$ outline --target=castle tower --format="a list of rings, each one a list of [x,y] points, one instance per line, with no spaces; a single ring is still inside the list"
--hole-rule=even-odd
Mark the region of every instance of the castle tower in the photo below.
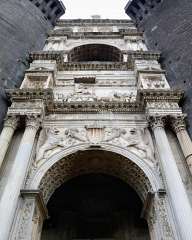
[[[61,1],[55,0],[1,0],[0,3],[0,43],[1,47],[0,54],[0,114],[0,126],[4,117],[5,112],[7,109],[7,100],[3,89],[10,88],[19,87],[23,79],[25,69],[29,66],[29,54],[31,51],[40,50],[43,46],[47,37],[48,32],[52,29],[55,24],[56,20],[65,12],[65,8]]]
[[[192,240],[191,216],[192,186],[191,180],[192,168],[192,143],[185,126],[185,116],[178,104],[183,96],[183,90],[172,90],[159,63],[160,53],[149,51],[145,45],[142,33],[136,29],[131,20],[114,20],[94,18],[90,19],[59,20],[54,29],[50,33],[43,50],[32,52],[30,56],[32,61],[27,71],[20,89],[7,89],[6,93],[11,102],[0,138],[0,240],[36,240],[107,239],[186,240]]]
[[[189,123],[192,119],[192,113],[191,109],[192,101],[192,82],[191,78],[192,72],[191,64],[192,60],[191,55],[191,40],[192,30],[191,23],[192,19],[191,15],[192,3],[190,0],[181,0],[183,1],[175,0],[133,0],[129,1],[125,9],[126,13],[131,17],[140,30],[144,32],[146,43],[149,49],[161,51],[161,63],[166,70],[167,76],[170,86],[177,88],[185,89],[184,110],[188,115]],[[191,136],[192,134],[192,124],[189,129]]]

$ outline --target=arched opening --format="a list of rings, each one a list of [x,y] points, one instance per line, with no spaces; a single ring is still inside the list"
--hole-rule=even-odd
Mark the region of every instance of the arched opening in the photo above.
[[[94,62],[100,61],[105,62],[118,62],[122,61],[122,56],[121,51],[117,48],[113,46],[102,44],[86,44],[88,45],[84,45],[76,47],[70,51],[68,57],[70,62]]]
[[[140,239],[145,240],[150,239],[149,236],[147,224],[144,220],[140,218],[143,204],[141,200],[134,190],[128,185],[128,184],[116,177],[104,174],[92,173],[75,177],[60,186],[51,197],[47,205],[50,217],[44,224],[41,240],[78,239],[120,239],[124,240],[133,239],[138,240]]]
[[[38,185],[38,189],[42,192],[44,201],[48,208],[51,218],[45,222],[41,240],[62,239],[114,239],[118,238],[125,239],[133,239],[128,233],[130,229],[134,229],[133,233],[137,235],[134,239],[149,239],[148,228],[145,221],[141,219],[141,211],[144,207],[144,216],[146,217],[151,233],[151,229],[146,212],[146,202],[148,198],[148,193],[156,192],[159,187],[158,182],[152,172],[148,169],[143,161],[136,158],[131,153],[129,154],[114,146],[103,145],[101,148],[85,148],[84,145],[73,147],[76,149],[60,152],[46,161],[34,176],[30,188],[35,189]],[[74,209],[86,215],[86,208],[81,209],[79,204],[82,202],[91,210],[86,217],[93,216],[97,210],[102,213],[98,218],[92,220],[93,222],[98,221],[98,225],[94,224],[88,227],[89,223],[80,221],[81,218],[73,217]],[[121,206],[123,210],[118,211],[128,213],[122,216],[122,221],[117,221],[116,214],[111,213],[119,210],[113,207]],[[72,224],[75,233],[71,235],[71,229],[68,236],[67,230],[63,232],[56,228],[64,228]],[[105,219],[100,207],[106,205],[112,206],[107,210],[109,217]],[[94,195],[91,198],[91,204],[89,199],[91,190]],[[90,232],[85,233],[85,225]],[[94,200],[97,195],[102,197]],[[102,224],[102,219],[105,220],[106,224]],[[90,183],[86,187],[84,183]],[[79,207],[77,210],[74,206]],[[106,226],[104,229],[101,225]],[[138,162],[138,166],[134,161]]]

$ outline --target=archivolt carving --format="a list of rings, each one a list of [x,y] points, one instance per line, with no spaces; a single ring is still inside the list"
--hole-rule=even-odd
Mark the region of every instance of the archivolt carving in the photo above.
[[[72,154],[56,163],[49,169],[43,178],[41,182],[39,187],[43,194],[45,202],[47,202],[54,191],[61,185],[66,181],[76,176],[84,174],[93,173],[100,173],[109,174],[120,178],[125,181],[133,187],[144,201],[148,191],[152,191],[152,188],[148,178],[140,168],[134,163],[124,157],[114,153],[96,150],[90,150],[88,151],[83,151]]]

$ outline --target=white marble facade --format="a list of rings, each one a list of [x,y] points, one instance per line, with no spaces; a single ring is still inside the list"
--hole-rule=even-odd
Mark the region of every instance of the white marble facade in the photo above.
[[[172,90],[169,86],[165,74],[158,61],[161,54],[148,51],[144,42],[143,37],[129,20],[60,20],[54,30],[50,33],[43,51],[30,54],[32,61],[20,89],[11,89],[6,91],[12,102],[8,112],[0,139],[0,240],[41,240],[41,230],[44,219],[48,216],[46,205],[53,192],[69,177],[73,177],[73,168],[76,173],[96,171],[98,166],[83,162],[83,170],[72,164],[78,151],[100,151],[119,154],[119,159],[115,159],[112,164],[106,163],[102,164],[103,172],[115,173],[123,180],[132,186],[141,198],[144,206],[144,216],[148,223],[151,240],[192,240],[191,180],[192,166],[192,145],[185,124],[185,116],[178,105],[184,93],[180,90]],[[95,49],[103,46],[115,48],[113,54],[104,51],[103,54],[109,54],[113,58],[122,56],[119,61],[90,60],[93,53],[87,53],[90,61],[78,61],[78,57],[82,57],[81,47],[86,48],[93,44]],[[169,137],[168,130],[172,132],[172,142]]]

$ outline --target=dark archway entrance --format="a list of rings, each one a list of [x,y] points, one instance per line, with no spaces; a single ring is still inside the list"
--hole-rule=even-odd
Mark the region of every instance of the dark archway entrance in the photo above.
[[[88,45],[84,45],[76,47],[70,51],[69,56],[69,61],[72,62],[88,62],[92,61],[112,62],[118,62],[122,61],[122,55],[121,51],[117,48],[109,45],[101,44],[86,44]]]
[[[48,207],[50,219],[45,222],[42,235],[42,240],[81,239],[101,239],[146,240],[150,239],[149,236],[147,224],[140,216],[142,209],[142,203],[139,197],[131,187],[118,178],[103,174],[97,174],[88,174],[73,178],[74,179],[68,181],[55,191],[48,203]]]

